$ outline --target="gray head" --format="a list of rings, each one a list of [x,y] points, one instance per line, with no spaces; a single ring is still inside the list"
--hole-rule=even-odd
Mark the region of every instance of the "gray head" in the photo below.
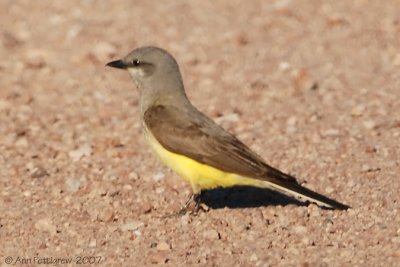
[[[155,47],[143,47],[134,50],[125,57],[124,58],[107,63],[106,66],[127,70],[134,81],[141,95],[141,101],[142,109],[147,107],[152,104],[155,104],[156,101],[164,103],[173,100],[174,102],[183,101],[181,98],[187,99],[186,97],[178,64],[172,56],[165,50]]]

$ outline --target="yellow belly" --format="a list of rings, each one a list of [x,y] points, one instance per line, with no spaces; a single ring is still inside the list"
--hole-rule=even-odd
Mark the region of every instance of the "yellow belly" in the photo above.
[[[198,162],[188,157],[171,152],[161,146],[161,145],[147,129],[145,133],[146,138],[150,146],[157,156],[160,158],[162,162],[176,172],[186,180],[192,184],[193,193],[197,194],[203,189],[210,189],[218,187],[228,187],[237,185],[260,186],[262,182],[258,180],[241,176],[233,173],[228,173],[207,165]]]

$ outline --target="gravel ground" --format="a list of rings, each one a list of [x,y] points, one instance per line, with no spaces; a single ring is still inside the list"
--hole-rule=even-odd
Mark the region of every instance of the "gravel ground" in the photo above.
[[[2,11],[0,33],[0,236],[0,266],[37,266],[45,264],[72,265],[139,266],[162,264],[173,266],[400,266],[400,181],[400,5],[396,0],[380,1],[252,1],[250,5],[236,1],[175,1],[168,4],[157,1],[55,1],[1,0],[0,7]],[[157,45],[170,51],[180,64],[189,97],[196,106],[236,135],[275,167],[294,175],[306,186],[352,206],[349,211],[333,211],[305,205],[273,192],[248,188],[207,191],[205,202],[210,209],[195,216],[165,217],[180,208],[190,194],[190,186],[158,162],[146,146],[140,127],[137,93],[127,73],[104,67],[106,62],[123,56],[133,49],[145,45]]]

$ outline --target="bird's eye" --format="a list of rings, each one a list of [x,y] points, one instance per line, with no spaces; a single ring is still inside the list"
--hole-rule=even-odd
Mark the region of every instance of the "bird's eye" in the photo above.
[[[132,61],[132,65],[134,66],[138,66],[142,63],[138,60],[136,59]]]

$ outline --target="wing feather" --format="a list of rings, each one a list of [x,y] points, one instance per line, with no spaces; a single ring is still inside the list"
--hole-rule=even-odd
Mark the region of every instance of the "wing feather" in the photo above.
[[[148,109],[144,115],[144,119],[146,126],[161,145],[171,152],[187,156],[197,161],[227,172],[234,173],[244,176],[278,183],[291,181],[296,183],[295,178],[267,165],[262,159],[234,136],[226,131],[203,114],[196,110],[187,112],[180,110],[173,106],[157,105]],[[189,112],[196,112],[195,116]]]

